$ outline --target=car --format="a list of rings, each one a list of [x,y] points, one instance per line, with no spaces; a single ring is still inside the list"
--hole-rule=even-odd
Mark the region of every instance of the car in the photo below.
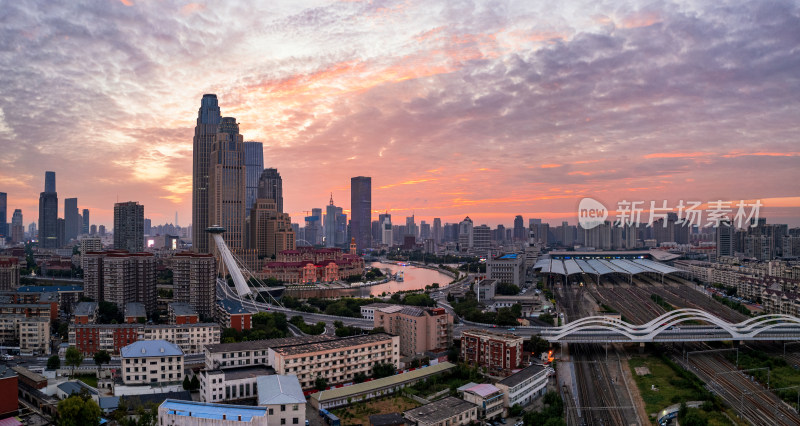
[[[514,331],[517,329],[514,327],[510,327],[512,328],[508,328],[508,331]]]
[[[506,424],[506,420],[505,418],[501,418],[499,421],[501,422],[499,423]]]

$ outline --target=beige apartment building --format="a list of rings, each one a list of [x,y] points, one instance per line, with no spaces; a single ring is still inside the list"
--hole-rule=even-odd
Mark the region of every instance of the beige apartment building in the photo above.
[[[427,308],[399,305],[388,305],[374,309],[373,317],[375,327],[382,327],[388,333],[399,336],[400,354],[408,357],[420,356],[429,352],[441,352],[446,350],[453,337],[453,317],[442,308]]]
[[[178,382],[183,380],[184,360],[184,353],[178,346],[173,343],[163,340],[153,340],[149,341],[138,341],[122,348],[121,353],[121,374],[123,381],[126,385]]]

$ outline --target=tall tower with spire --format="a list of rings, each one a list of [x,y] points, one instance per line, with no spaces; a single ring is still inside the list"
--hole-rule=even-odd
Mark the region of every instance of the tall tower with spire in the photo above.
[[[323,226],[324,227],[325,245],[327,247],[336,247],[336,232],[337,228],[336,224],[337,218],[337,208],[334,204],[333,198],[331,192],[329,203],[326,207]]]
[[[212,225],[209,221],[209,181],[212,147],[216,139],[218,129],[221,119],[221,115],[216,94],[205,94],[202,99],[198,114],[193,143],[193,181],[192,204],[192,239],[194,251],[204,253],[210,253],[209,238],[205,230]]]

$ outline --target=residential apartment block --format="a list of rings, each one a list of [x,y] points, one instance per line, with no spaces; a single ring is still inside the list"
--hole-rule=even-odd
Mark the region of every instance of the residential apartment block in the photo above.
[[[424,308],[412,306],[396,305],[388,305],[374,310],[374,327],[382,327],[388,333],[399,336],[400,354],[404,356],[416,356],[432,352],[437,353],[446,351],[453,337],[453,317],[442,308]]]
[[[179,346],[184,353],[191,354],[202,353],[205,346],[219,343],[221,331],[219,325],[215,323],[205,323],[174,325],[164,325],[142,324],[72,324],[69,329],[69,346],[75,346],[86,355],[92,355],[101,349],[116,354],[120,352],[121,348],[140,340],[166,340]]]
[[[184,353],[178,346],[173,343],[163,340],[147,340],[145,341],[138,341],[122,348],[120,352],[121,358],[121,374],[123,382],[128,385],[177,382],[183,380],[184,360]]]
[[[522,360],[522,352],[523,338],[512,334],[501,334],[480,330],[466,330],[462,333],[461,342],[461,357],[465,362],[487,368],[490,373],[506,376],[519,366]]]

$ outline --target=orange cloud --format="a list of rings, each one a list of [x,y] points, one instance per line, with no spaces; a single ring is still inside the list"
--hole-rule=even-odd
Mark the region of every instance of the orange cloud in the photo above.
[[[629,15],[622,19],[621,28],[636,28],[649,26],[657,23],[661,22],[661,18],[657,13],[653,12],[644,12],[640,11]]]
[[[187,4],[181,8],[181,13],[184,15],[189,15],[195,12],[205,9],[205,5],[203,5],[196,3],[190,3],[188,4]]]
[[[133,6],[133,2],[130,0],[120,0],[121,3],[126,6]]]
[[[562,164],[543,164],[539,167],[544,168],[555,168],[562,167]]]
[[[393,184],[385,185],[377,188],[380,189],[386,189],[402,185],[411,185],[428,182],[435,181],[439,179],[433,178],[429,179],[421,179],[409,180],[402,182]]]
[[[658,153],[648,154],[643,157],[647,159],[658,158],[688,158],[704,156],[712,155],[715,153],[703,152],[694,152],[686,153],[676,152],[674,153]]]

